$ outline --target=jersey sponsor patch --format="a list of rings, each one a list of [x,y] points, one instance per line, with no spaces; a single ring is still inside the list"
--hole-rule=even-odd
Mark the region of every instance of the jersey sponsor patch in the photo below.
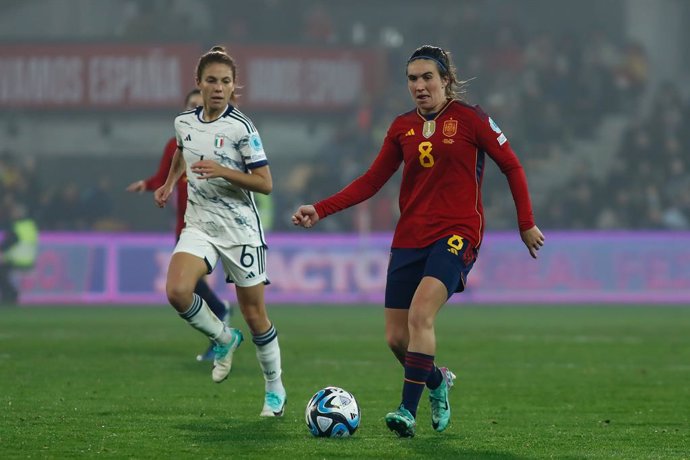
[[[502,146],[507,140],[506,136],[502,133],[497,137],[498,144]]]
[[[261,152],[263,149],[262,143],[258,133],[254,133],[250,135],[249,140],[249,144],[254,152]]]
[[[493,131],[499,134],[502,132],[498,125],[495,122],[490,116],[488,119],[488,120],[491,127]]]

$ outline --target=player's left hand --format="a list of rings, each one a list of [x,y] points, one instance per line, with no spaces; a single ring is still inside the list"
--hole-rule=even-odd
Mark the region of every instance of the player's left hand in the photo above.
[[[198,179],[210,179],[224,176],[222,173],[225,168],[215,161],[211,160],[201,160],[194,163],[190,166],[192,173],[196,174]]]
[[[167,182],[154,191],[154,200],[158,207],[163,208],[166,204],[168,200],[172,193],[174,185],[170,187]]]
[[[545,237],[536,225],[531,228],[527,230],[521,232],[521,236],[522,240],[527,247],[529,251],[531,256],[536,259],[537,257],[537,251],[543,246],[545,241]]]

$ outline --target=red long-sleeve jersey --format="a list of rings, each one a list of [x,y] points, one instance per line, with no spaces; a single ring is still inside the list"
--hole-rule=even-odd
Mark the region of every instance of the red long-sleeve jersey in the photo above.
[[[481,191],[486,153],[493,159],[507,178],[516,208],[520,231],[535,226],[525,172],[505,136],[489,116],[479,108],[451,99],[430,122],[415,110],[398,116],[391,125],[378,155],[368,170],[339,192],[314,205],[320,219],[372,197],[404,162],[404,167],[399,197],[400,217],[392,242],[393,248],[419,248],[427,246],[445,236],[456,234],[465,238],[478,248],[481,244],[484,228],[484,220]]]
[[[160,161],[158,169],[156,173],[144,181],[146,190],[150,191],[154,191],[164,184],[168,176],[171,166],[173,157],[177,147],[177,141],[174,136],[167,143]],[[176,236],[178,239],[185,224],[184,217],[188,198],[187,189],[187,180],[186,175],[184,172],[176,184],[177,194],[177,210]]]

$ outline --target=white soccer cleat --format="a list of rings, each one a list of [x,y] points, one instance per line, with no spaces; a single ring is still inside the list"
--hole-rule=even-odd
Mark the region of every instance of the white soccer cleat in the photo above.
[[[285,394],[281,395],[277,393],[273,392],[266,392],[264,405],[262,410],[259,416],[266,417],[278,417],[283,416],[287,398]]]
[[[214,382],[219,383],[226,379],[231,370],[232,366],[233,352],[239,347],[243,340],[243,335],[241,331],[231,327],[230,330],[232,337],[231,341],[225,345],[216,344],[214,347],[215,357],[212,372],[212,378]]]

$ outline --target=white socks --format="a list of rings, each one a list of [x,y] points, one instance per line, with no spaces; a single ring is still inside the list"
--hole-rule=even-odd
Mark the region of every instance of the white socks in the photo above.
[[[256,355],[266,383],[266,391],[285,395],[285,390],[282,383],[281,354],[276,330],[272,324],[268,331],[252,338],[256,348]],[[187,311],[178,314],[193,327],[206,335],[217,343],[224,345],[230,342],[232,338],[230,331],[224,324],[210,309],[204,300],[194,293],[192,304]]]
[[[200,331],[216,342],[223,345],[229,343],[231,339],[231,335],[223,323],[210,309],[205,301],[197,294],[193,294],[193,298],[192,305],[184,312],[179,314],[182,318],[186,320],[191,326]]]
[[[280,349],[276,330],[272,324],[268,331],[262,334],[253,337],[253,341],[256,346],[256,355],[263,373],[266,384],[266,391],[268,391],[284,395],[285,391],[282,383],[281,374],[282,374]]]

